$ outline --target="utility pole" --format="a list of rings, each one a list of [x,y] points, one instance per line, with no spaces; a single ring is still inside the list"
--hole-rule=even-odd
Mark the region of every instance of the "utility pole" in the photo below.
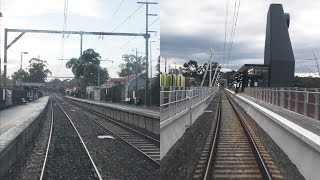
[[[315,51],[313,51],[314,55],[314,59],[316,63],[317,68],[319,77],[320,77],[320,70],[318,62],[318,59],[316,55],[315,56]]]
[[[167,57],[165,57],[165,73],[168,71],[166,70],[167,68]]]
[[[145,106],[148,106],[148,98],[149,100],[148,93],[148,67],[149,69],[148,60],[148,50],[149,50],[148,46],[150,35],[147,33],[149,33],[148,28],[149,24],[148,23],[148,17],[151,16],[158,16],[155,14],[149,14],[148,12],[148,8],[149,4],[159,4],[156,2],[136,2],[139,4],[145,4],[146,6],[146,30],[145,37],[146,41],[145,45],[146,45],[145,49],[146,53],[146,74],[145,91]]]
[[[2,69],[1,65],[2,67],[1,63],[2,59],[1,61],[1,47],[0,50],[0,88],[2,85],[1,81],[2,83],[2,74],[1,67]],[[1,43],[1,20],[3,16],[1,11],[0,14],[0,45]],[[2,99],[4,98],[0,99],[0,100],[4,100]],[[2,93],[1,91],[0,93]]]
[[[152,43],[156,41],[150,41],[150,72],[151,76],[150,80],[151,78],[150,83],[150,106],[152,106],[152,75],[153,77],[152,70]]]

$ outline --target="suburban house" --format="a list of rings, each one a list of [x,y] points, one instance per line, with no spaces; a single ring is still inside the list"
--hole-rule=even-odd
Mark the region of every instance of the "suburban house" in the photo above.
[[[124,77],[115,78],[111,78],[104,83],[98,87],[99,86],[87,86],[87,90],[86,94],[88,99],[99,100],[103,100],[115,102],[123,102],[125,101],[129,103],[134,103],[134,99],[136,99],[136,97],[140,98],[141,102],[144,102],[144,91],[146,78],[145,77],[145,71],[143,71],[143,72],[136,75],[135,74]]]

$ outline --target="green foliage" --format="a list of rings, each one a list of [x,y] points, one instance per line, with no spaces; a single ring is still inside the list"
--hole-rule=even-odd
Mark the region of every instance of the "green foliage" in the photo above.
[[[69,88],[78,87],[79,85],[79,83],[77,79],[74,79],[76,78],[69,80],[71,79],[65,79],[61,81],[60,79],[55,78],[48,82],[46,82],[46,86],[50,88],[51,89],[58,89],[62,87],[65,88],[63,87]]]
[[[192,77],[196,79],[196,81],[201,82],[205,73],[207,66],[206,68],[207,64],[206,62],[203,66],[199,66],[197,62],[198,61],[190,60],[189,61],[189,62],[184,64],[183,67],[183,75],[186,77]],[[214,67],[215,69],[218,65],[218,63],[214,62],[212,62],[212,78],[214,74]],[[210,75],[209,71],[208,70],[206,77],[206,79],[204,83],[205,86],[209,84],[208,80]]]
[[[30,65],[29,66],[29,72],[26,71],[22,69],[17,70],[19,71],[14,72],[12,76],[11,76],[14,81],[19,81],[19,78],[21,74],[21,81],[24,82],[32,82],[43,83],[46,81],[47,77],[47,76],[52,74],[50,70],[45,67],[47,67],[47,63],[45,60],[41,60],[36,58],[31,58],[33,59],[29,60]]]
[[[300,77],[296,76],[294,79],[295,87],[313,88],[320,88],[320,78],[306,77]]]
[[[101,84],[106,81],[109,77],[109,75],[107,69],[102,69],[100,66],[101,57],[99,53],[96,52],[92,49],[89,49],[85,50],[80,58],[73,58],[69,60],[66,64],[66,67],[72,70],[73,74],[74,74],[76,79],[80,79],[80,85],[81,89],[85,89],[85,86],[92,85],[98,85],[98,70],[100,70],[100,84]]]
[[[21,77],[21,81],[24,82],[28,82],[30,78],[29,78],[30,76],[28,72],[22,69],[17,70],[19,71],[13,72],[15,73],[11,76],[14,81],[19,81],[20,75]]]
[[[145,70],[146,62],[146,58],[141,56],[138,56],[136,60],[136,56],[126,54],[122,56],[123,60],[125,63],[120,64],[119,66],[121,69],[120,73],[119,71],[118,74],[121,78],[122,77],[128,76],[137,73],[135,72],[140,73],[144,70]]]
[[[46,67],[47,62],[45,60],[41,60],[36,58],[31,58],[33,59],[29,60],[30,65],[29,72],[29,79],[31,82],[44,83],[46,81],[47,77],[50,73],[51,76],[52,72],[48,69],[46,69],[47,65]]]

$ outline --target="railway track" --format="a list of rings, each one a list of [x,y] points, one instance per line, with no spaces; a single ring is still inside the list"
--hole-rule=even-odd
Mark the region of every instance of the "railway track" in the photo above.
[[[85,115],[87,119],[88,118],[96,123],[100,126],[108,131],[109,131],[129,145],[145,156],[153,162],[160,166],[160,142],[159,140],[152,137],[129,127],[114,120],[106,116],[83,107],[69,101],[66,101],[62,99],[59,99],[67,104],[67,105],[80,108],[85,110],[94,115],[99,117],[101,118],[91,118],[90,115]]]
[[[52,97],[51,105],[52,109],[51,114],[51,124],[47,148],[41,172],[40,179],[102,179],[100,174],[85,144],[73,123],[69,117],[61,107],[54,97]]]
[[[209,135],[203,152],[194,175],[194,179],[283,179],[280,173],[277,169],[268,153],[260,142],[251,128],[241,114],[237,107],[224,91],[221,95],[216,121]]]

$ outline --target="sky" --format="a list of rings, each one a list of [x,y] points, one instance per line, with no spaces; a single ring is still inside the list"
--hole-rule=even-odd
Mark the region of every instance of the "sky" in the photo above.
[[[138,4],[136,0],[27,0],[1,0],[1,5],[0,10],[4,16],[1,19],[1,38],[0,42],[1,46],[2,71],[3,73],[3,50],[4,28],[17,29],[63,30],[64,22],[65,2],[68,2],[66,25],[65,30],[70,31],[118,32],[135,33],[141,33],[145,32],[145,15],[146,7]],[[23,54],[23,59],[22,68],[26,69],[31,58],[39,58],[48,62],[48,67],[52,72],[52,76],[67,77],[73,77],[71,70],[65,67],[66,61],[58,60],[59,59],[79,58],[80,54],[80,35],[65,35],[63,40],[63,34],[37,34],[25,33],[8,51],[8,77],[20,68],[21,52],[28,52],[28,54]],[[83,35],[83,51],[89,48],[92,48],[101,55],[102,60],[111,60],[101,62],[102,68],[107,68],[111,77],[118,77],[117,72],[120,71],[119,65],[122,61],[122,54],[136,54],[133,49],[137,48],[139,56],[145,56],[145,39],[141,37],[104,36],[103,39],[98,36],[87,36]],[[149,13],[159,15],[149,17],[149,31],[157,31],[157,33],[151,33],[150,41],[154,41],[151,48],[153,64],[153,72],[155,72],[156,59],[159,55],[160,51],[160,4],[155,5],[149,5]],[[18,33],[9,33],[8,38],[8,43],[20,34]],[[153,0],[152,2],[159,2],[159,0]]]
[[[301,76],[314,76],[317,71],[315,60],[305,60],[314,58],[313,51],[320,57],[320,25],[318,17],[320,17],[320,1],[304,0],[305,1],[297,0],[229,0],[227,24],[225,53],[230,50],[230,42],[235,6],[235,2],[240,3],[237,24],[235,30],[233,44],[229,63],[223,58],[225,37],[226,0],[213,1],[209,0],[196,1],[190,0],[161,0],[161,56],[167,58],[167,66],[173,68],[175,63],[180,66],[192,59],[198,61],[198,64],[202,65],[207,62],[210,56],[210,46],[212,45],[217,55],[213,55],[213,59],[223,65],[224,70],[237,70],[244,64],[263,64],[266,24],[268,8],[271,3],[278,3],[283,4],[284,12],[290,14],[290,23],[289,32],[296,62],[295,74]],[[161,58],[161,70],[164,71],[164,58]]]

